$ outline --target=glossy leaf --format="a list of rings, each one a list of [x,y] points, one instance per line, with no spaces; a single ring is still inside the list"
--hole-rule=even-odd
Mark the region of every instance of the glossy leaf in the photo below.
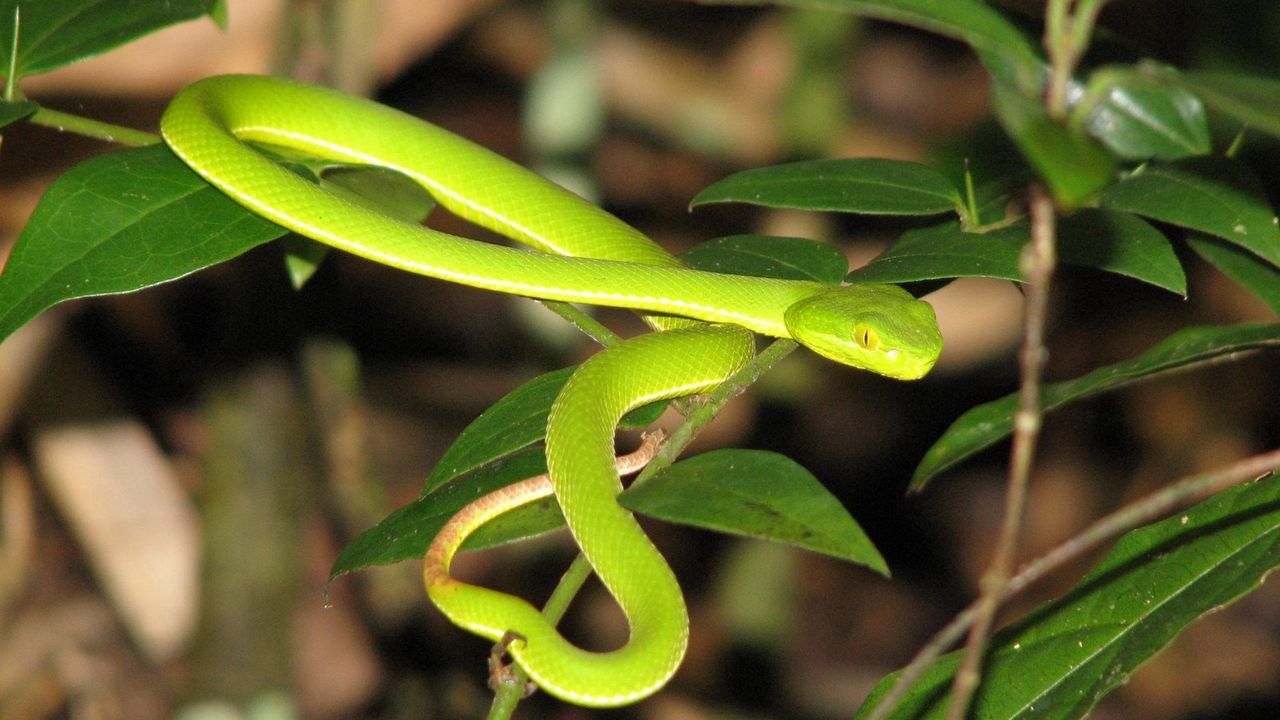
[[[376,525],[358,536],[343,549],[330,571],[330,579],[366,567],[422,558],[434,537],[453,514],[477,498],[518,481],[546,472],[545,458],[541,450],[527,450],[455,478],[452,482],[394,511]],[[487,524],[468,539],[462,549],[477,549],[534,536],[563,526],[563,519],[553,499],[549,498],[509,512]]]
[[[1095,370],[1076,379],[1046,384],[1041,393],[1044,410],[1048,413],[1069,403],[1172,372],[1192,369],[1253,351],[1280,348],[1280,324],[1267,323],[1229,326],[1203,326],[1183,329],[1136,357]],[[961,415],[926,453],[911,479],[910,491],[918,491],[939,474],[1010,435],[1017,398],[1013,394],[973,408]]]
[[[1275,79],[1215,72],[1184,72],[1179,77],[1180,82],[1198,95],[1208,106],[1245,124],[1274,136],[1280,137],[1280,82]]]
[[[996,81],[992,86],[992,102],[998,120],[1037,174],[1043,179],[1059,204],[1067,208],[1079,207],[1094,197],[1112,181],[1115,160],[1097,142],[1085,134],[1073,132],[1048,116],[1039,100],[1024,93],[1007,83]]]
[[[546,424],[552,404],[576,367],[568,367],[541,375],[523,384],[492,405],[463,430],[433,469],[423,486],[422,495],[427,496],[458,477],[511,455],[541,440],[545,435]],[[622,427],[639,428],[652,424],[666,407],[666,403],[653,403],[637,409],[623,418]]]
[[[1144,220],[1132,215],[1086,207],[1058,221],[1058,255],[1064,262],[1099,269],[1143,281],[1181,295],[1186,296],[1186,278],[1181,264],[1168,238]]]
[[[994,637],[970,715],[988,720],[1072,720],[1085,717],[1102,696],[1127,682],[1131,674],[1202,615],[1221,609],[1259,587],[1280,562],[1280,478],[1273,476],[1226,490],[1178,515],[1127,534],[1073,590]],[[944,717],[952,680],[961,655],[958,651],[940,658],[912,687],[890,717],[895,720],[923,720]],[[866,717],[898,675],[884,678],[855,717]]]
[[[17,241],[0,278],[0,340],[51,305],[68,299],[131,291],[169,281],[237,256],[286,232],[282,229],[248,212],[194,174],[165,147],[159,145],[95,157],[62,174],[45,193]]]
[[[1198,157],[1170,163],[1153,164],[1109,188],[1100,199],[1103,206],[1136,214],[1219,237],[1254,253],[1274,264],[1280,264],[1280,229],[1276,228],[1274,212],[1260,183],[1243,163],[1223,157]]]
[[[0,101],[0,128],[4,127],[31,115],[39,109],[38,103],[27,101],[10,102]]]
[[[1013,23],[998,11],[980,0],[697,0],[705,4],[770,4],[838,11],[905,24],[959,40],[970,45],[993,73],[1028,90],[1038,86],[1044,73],[1044,63],[1037,46]]]
[[[1192,233],[1186,239],[1187,244],[1201,257],[1260,299],[1274,312],[1280,313],[1280,269],[1275,266],[1236,246],[1208,236]]]
[[[1109,69],[1096,73],[1091,83],[1101,83],[1105,87],[1089,91],[1105,93],[1086,118],[1086,126],[1091,134],[1118,156],[1131,159],[1157,158],[1167,160],[1210,153],[1211,148],[1208,124],[1203,104],[1198,96],[1186,89],[1141,73]]]
[[[785,279],[815,281],[830,285],[840,284],[848,270],[848,262],[843,254],[831,246],[808,239],[752,235],[735,235],[707,241],[690,249],[681,255],[681,259],[692,268],[713,272]]]
[[[0,72],[6,72],[13,47],[15,11],[20,10],[20,17],[15,76],[20,77],[49,71],[94,56],[164,27],[210,14],[218,3],[213,0],[168,0],[161,2],[141,0],[0,0],[0,56],[4,61],[0,66]]]
[[[489,407],[463,430],[432,470],[423,487],[422,495],[426,496],[459,476],[527,447],[543,438],[550,407],[575,368],[568,367],[541,375],[526,382]]]
[[[1021,251],[1029,239],[1029,227],[1024,221],[984,233],[963,232],[956,222],[905,232],[892,246],[870,263],[848,275],[850,281],[900,283],[963,277],[983,277],[1023,281],[1018,262]],[[1082,209],[1059,222],[1059,255],[1062,262],[1097,268],[1137,279],[1179,294],[1185,294],[1185,278],[1180,264],[1167,238],[1143,221],[1132,216],[1093,209]]]
[[[765,539],[794,546],[860,564],[887,575],[889,571],[878,551],[840,502],[809,472],[786,456],[764,451],[734,449],[708,452],[679,462],[639,484],[634,485],[619,496],[619,503],[633,511],[662,520],[723,532]]]
[[[956,210],[963,204],[958,189],[940,173],[924,165],[903,161],[874,158],[856,158],[807,161],[757,168],[736,173],[704,189],[691,202],[692,207],[713,203],[738,202],[777,208],[788,208],[868,214],[931,215]]]

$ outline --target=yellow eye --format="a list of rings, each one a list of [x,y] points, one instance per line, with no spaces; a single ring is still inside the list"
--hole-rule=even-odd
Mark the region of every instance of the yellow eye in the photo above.
[[[869,326],[865,325],[857,325],[854,330],[854,338],[857,343],[864,348],[870,350],[874,350],[878,347],[880,342],[877,332]]]

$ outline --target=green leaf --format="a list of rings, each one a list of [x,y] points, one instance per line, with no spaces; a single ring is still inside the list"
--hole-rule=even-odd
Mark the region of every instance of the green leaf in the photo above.
[[[1203,104],[1197,96],[1188,90],[1136,70],[1108,68],[1093,74],[1087,95],[1102,93],[1102,99],[1093,105],[1084,123],[1090,133],[1120,157],[1145,160],[1153,157],[1168,160],[1209,153],[1211,149],[1209,129]]]
[[[92,158],[59,177],[42,198],[17,241],[0,278],[0,340],[53,304],[74,298],[131,291],[168,281],[237,256],[286,232],[245,210],[193,173],[164,146],[157,145]]]
[[[1215,72],[1185,72],[1176,77],[1188,88],[1199,96],[1208,106],[1245,124],[1274,136],[1280,137],[1280,82],[1274,79]]]
[[[958,189],[941,174],[929,167],[911,162],[873,158],[856,158],[807,161],[757,168],[736,173],[704,189],[691,201],[691,207],[722,202],[740,202],[769,207],[871,214],[930,215],[957,210],[964,204]]]
[[[46,72],[97,55],[161,28],[209,14],[216,4],[213,0],[168,0],[161,2],[145,0],[0,0],[0,57],[7,63],[13,50],[15,12],[21,10],[15,76],[20,77]],[[6,64],[0,67],[0,71],[7,72]]]
[[[848,262],[844,255],[831,246],[808,239],[752,235],[736,235],[711,240],[697,245],[681,255],[681,259],[692,268],[712,272],[784,279],[815,281],[830,285],[838,285],[848,271]]]
[[[462,431],[432,470],[423,487],[422,495],[427,496],[459,476],[527,447],[544,437],[547,418],[552,404],[575,368],[568,367],[541,375],[521,385],[488,408]]]
[[[1184,512],[1125,535],[1079,585],[1062,598],[1041,607],[994,638],[970,716],[986,720],[1041,719],[1068,720],[1085,717],[1102,696],[1125,683],[1133,672],[1202,615],[1221,609],[1259,587],[1280,562],[1280,478],[1273,476],[1226,490]],[[948,690],[962,654],[956,651],[937,660],[911,688],[890,717],[896,720],[943,718],[948,702]],[[867,716],[897,677],[897,672],[881,681],[858,713],[858,719]]]
[[[983,233],[964,232],[956,222],[905,232],[893,245],[870,263],[848,275],[849,281],[866,282],[902,283],[963,277],[988,277],[1022,282],[1023,278],[1018,265],[1019,255],[1029,239],[1029,228],[1025,221]],[[1094,209],[1082,209],[1062,219],[1059,225],[1059,257],[1066,263],[1097,268],[1143,281],[1176,293],[1185,294],[1185,275],[1168,239],[1146,223],[1132,216]]]
[[[529,450],[474,470],[393,512],[376,525],[358,536],[343,549],[330,571],[330,579],[361,568],[421,558],[440,529],[462,507],[490,492],[546,471],[545,458],[541,450]],[[511,511],[485,525],[469,538],[462,548],[468,550],[502,544],[547,532],[563,525],[563,519],[553,499],[549,498]]]
[[[1145,282],[1186,297],[1186,278],[1181,264],[1168,238],[1142,219],[1129,214],[1093,208],[1085,208],[1061,219],[1058,224],[1059,247],[1058,254],[1063,261],[1071,264],[1096,268]]]
[[[1222,157],[1197,157],[1164,164],[1153,164],[1114,185],[1102,195],[1102,206],[1136,214],[1219,237],[1254,253],[1274,264],[1280,264],[1280,232],[1275,223],[1275,215],[1262,185],[1246,166],[1237,161]]]
[[[265,143],[253,143],[256,148],[295,174],[356,205],[415,224],[424,221],[436,205],[434,198],[416,182],[396,171],[372,166],[341,164],[317,158],[287,147]],[[292,233],[283,240],[286,270],[295,289],[303,287],[331,252],[329,246]]]
[[[1029,90],[1038,87],[1045,72],[1043,59],[1037,47],[1018,27],[999,12],[980,0],[698,0],[705,4],[755,5],[770,4],[845,12],[904,24],[963,41],[971,46],[995,75]]]
[[[878,551],[840,502],[810,473],[786,456],[764,451],[734,449],[713,451],[676,463],[641,484],[634,485],[619,496],[619,503],[635,512],[676,523],[779,542],[860,564],[888,576],[888,569]]]
[[[31,115],[39,109],[39,105],[32,101],[24,101],[12,102],[0,101],[0,128],[4,127]]]
[[[419,223],[427,218],[436,205],[434,198],[423,188],[405,175],[385,168],[325,163],[321,166],[312,168],[317,174],[320,186],[326,190],[381,214],[386,214],[413,223]]]
[[[1280,270],[1275,266],[1236,246],[1208,236],[1192,233],[1186,238],[1187,244],[1201,257],[1263,301],[1273,312],[1280,313]]]
[[[546,373],[526,382],[493,404],[463,430],[433,469],[423,486],[422,495],[426,496],[462,475],[511,455],[541,440],[545,435],[546,423],[553,403],[576,366]],[[645,427],[657,419],[666,406],[664,401],[643,406],[625,416],[620,425],[627,428]]]
[[[1079,207],[1089,201],[1112,181],[1114,158],[1089,136],[1074,132],[1049,117],[1039,101],[1005,82],[995,81],[992,86],[992,101],[997,118],[1029,163],[1044,180],[1058,203],[1067,208]]]
[[[1071,402],[1173,372],[1187,370],[1227,359],[1252,351],[1280,347],[1280,324],[1266,323],[1229,326],[1203,326],[1183,329],[1134,358],[1101,368],[1075,379],[1047,384],[1042,389],[1041,395],[1045,413],[1051,412]],[[926,453],[911,480],[910,491],[918,491],[939,474],[1010,435],[1017,400],[1016,393],[973,408],[955,421]]]

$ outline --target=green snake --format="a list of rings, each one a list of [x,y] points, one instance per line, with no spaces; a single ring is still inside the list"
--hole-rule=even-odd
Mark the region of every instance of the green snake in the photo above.
[[[824,284],[693,271],[631,226],[535,174],[471,142],[394,109],[323,88],[260,76],[219,76],[183,88],[164,113],[160,127],[167,144],[192,169],[246,208],[291,230],[338,249],[411,272],[479,288],[540,299],[629,308],[645,313],[662,332],[646,334],[595,355],[576,372],[553,406],[546,436],[549,481],[467,513],[443,554],[425,573],[429,596],[454,623],[495,641],[510,640],[509,653],[543,689],[567,701],[594,706],[621,705],[652,694],[672,676],[683,657],[689,625],[685,606],[674,575],[632,517],[613,500],[621,486],[613,454],[613,433],[623,412],[647,401],[708,391],[739,371],[752,358],[754,333],[792,339],[840,363],[908,381],[922,377],[935,363],[943,345],[932,308],[896,286]],[[592,653],[571,645],[527,601],[450,579],[448,561],[470,529],[553,489],[575,540],[628,618],[630,638],[621,649]],[[532,248],[533,252],[461,238],[385,215],[307,182],[255,150],[248,142],[281,146],[329,161],[375,166],[396,171],[415,181],[452,213]],[[670,321],[668,315],[704,322]]]

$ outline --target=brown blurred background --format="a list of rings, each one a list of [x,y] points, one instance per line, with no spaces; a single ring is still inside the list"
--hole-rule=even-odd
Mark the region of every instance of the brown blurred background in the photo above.
[[[427,604],[412,562],[324,582],[335,555],[353,536],[418,494],[429,467],[473,416],[525,379],[584,357],[592,348],[532,303],[409,276],[350,257],[331,256],[303,290],[292,290],[275,245],[161,288],[58,306],[0,346],[0,718],[473,718],[485,714],[484,643],[450,626]],[[809,237],[835,243],[855,266],[871,258],[910,224],[730,206],[686,210],[695,192],[736,169],[817,156],[883,156],[932,162],[954,173],[965,158],[997,166],[1010,158],[991,138],[983,70],[961,46],[900,27],[814,13],[643,0],[386,0],[368,3],[232,0],[226,34],[205,20],[166,30],[100,58],[24,82],[26,95],[55,108],[152,130],[167,98],[185,83],[214,72],[276,72],[379,97],[534,167],[596,200],[676,252],[719,235],[752,232]],[[610,716],[653,719],[850,717],[865,693],[973,596],[999,519],[1005,450],[994,450],[950,473],[918,498],[903,493],[919,456],[964,409],[1012,391],[1020,294],[1008,283],[968,280],[932,294],[948,345],[937,371],[921,384],[897,384],[795,355],[707,430],[696,450],[726,445],[771,449],[794,456],[839,496],[885,554],[895,579],[792,550],[651,523],[648,527],[684,582],[693,618],[691,654],[673,683],[655,698]],[[1176,478],[1277,444],[1275,358],[1260,358],[1164,380],[1064,410],[1049,419],[1032,493],[1024,558],[1041,553],[1108,509]],[[1280,718],[1280,598],[1274,582],[1227,611],[1204,618],[1095,712],[1096,718]],[[1066,378],[1136,354],[1183,325],[1275,318],[1261,305],[1188,256],[1189,301],[1094,271],[1063,268],[1056,284],[1049,377]],[[1105,23],[1165,60],[1273,74],[1280,56],[1280,11],[1272,3],[1114,0]],[[0,256],[8,250],[46,185],[81,158],[111,149],[96,142],[24,125],[7,129],[0,164]],[[573,555],[559,535],[470,558],[472,575],[540,602]],[[597,585],[574,605],[568,625],[574,638],[617,638],[620,618]],[[597,714],[534,696],[518,712],[521,717],[586,718]],[[1017,602],[1008,617],[1071,586],[1084,564]],[[1262,143],[1250,156],[1273,191],[1275,147]],[[625,312],[600,313],[624,333],[639,329]],[[429,222],[455,232],[473,232],[439,211]],[[1033,14],[1039,2],[1008,3]]]

